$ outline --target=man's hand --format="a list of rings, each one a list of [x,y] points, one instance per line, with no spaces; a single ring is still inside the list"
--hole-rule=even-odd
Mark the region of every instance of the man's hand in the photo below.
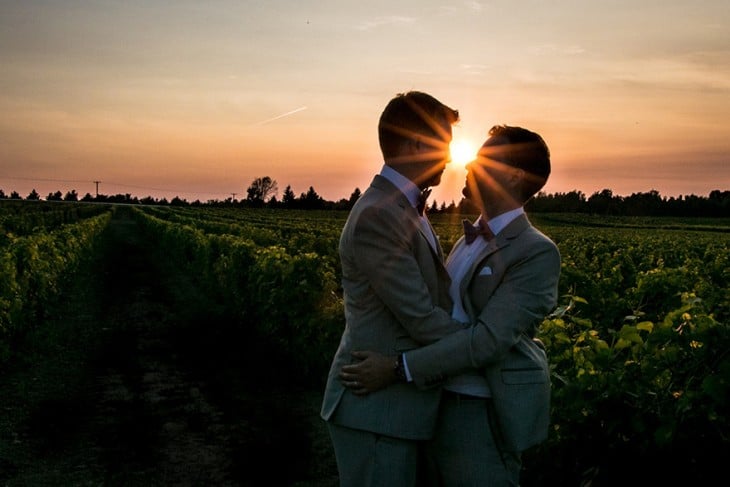
[[[339,377],[344,386],[352,391],[355,395],[364,395],[384,388],[396,381],[395,371],[396,357],[382,355],[376,352],[368,351],[353,351],[352,356],[361,360],[359,363],[344,366],[340,372]]]

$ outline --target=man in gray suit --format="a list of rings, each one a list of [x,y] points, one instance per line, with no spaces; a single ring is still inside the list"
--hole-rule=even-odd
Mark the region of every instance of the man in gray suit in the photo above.
[[[353,207],[342,231],[339,245],[346,325],[328,376],[321,411],[330,431],[342,486],[416,486],[417,463],[422,441],[432,437],[435,429],[440,393],[439,389],[420,389],[404,383],[361,397],[346,389],[338,377],[341,368],[355,360],[352,355],[353,350],[373,350],[389,356],[430,343],[464,327],[450,316],[449,278],[443,262],[443,252],[430,224],[422,211],[422,191],[439,183],[449,157],[449,147],[452,137],[452,126],[458,119],[458,112],[423,92],[407,92],[392,99],[381,114],[377,131],[385,165]]]
[[[561,257],[555,244],[530,224],[522,206],[545,185],[550,172],[549,149],[539,134],[519,127],[494,126],[474,162],[468,165],[464,195],[479,208],[481,214],[475,225],[465,221],[465,235],[455,245],[446,263],[452,281],[450,292],[454,301],[453,318],[474,324],[425,347],[398,354],[393,368],[394,359],[379,353],[355,351],[354,356],[364,361],[342,368],[341,381],[362,398],[394,382],[400,387],[410,381],[420,390],[443,385],[444,391],[434,437],[425,447],[439,486],[488,486],[519,485],[522,451],[546,439],[549,425],[550,387],[547,358],[541,343],[534,338],[541,320],[556,306]]]

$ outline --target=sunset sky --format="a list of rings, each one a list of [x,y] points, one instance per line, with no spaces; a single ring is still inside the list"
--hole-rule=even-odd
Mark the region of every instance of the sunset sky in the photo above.
[[[545,192],[582,191],[588,196],[607,187],[620,196],[657,189],[662,196],[707,195],[712,189],[730,190],[730,3],[726,0],[606,0],[374,1],[325,0],[197,1],[179,0],[0,0],[0,189],[26,196],[34,187],[42,197],[57,190],[94,194],[97,180],[100,193],[207,200],[244,197],[251,180],[268,175],[279,183],[279,198],[288,184],[297,195],[312,187],[327,200],[347,199],[355,188],[365,189],[382,164],[375,127],[383,107],[398,91],[425,90],[461,112],[461,121],[454,129],[455,142],[475,153],[492,124],[521,125],[542,134],[552,152],[553,172]],[[439,201],[459,200],[466,170],[455,160],[432,197]]]

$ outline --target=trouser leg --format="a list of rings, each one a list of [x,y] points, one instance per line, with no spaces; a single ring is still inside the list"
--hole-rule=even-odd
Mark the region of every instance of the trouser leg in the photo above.
[[[327,422],[329,432],[334,447],[341,487],[372,487],[391,486],[416,487],[416,480],[420,442],[381,435],[370,432],[348,428]]]
[[[489,415],[494,413],[489,406],[489,401],[484,399],[465,399],[445,394],[441,404],[436,431],[432,441],[427,442],[426,450],[428,457],[434,464],[439,475],[440,485],[447,487],[490,487],[515,486],[519,485],[520,458],[519,454],[501,452],[495,439]]]

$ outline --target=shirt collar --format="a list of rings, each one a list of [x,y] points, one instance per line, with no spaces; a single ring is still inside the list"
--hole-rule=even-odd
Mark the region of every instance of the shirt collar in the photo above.
[[[421,191],[412,181],[388,165],[383,165],[380,175],[385,178],[397,187],[407,198],[414,208],[417,206],[419,196]]]
[[[519,207],[501,214],[494,217],[488,220],[488,226],[492,231],[495,236],[505,228],[505,227],[519,216],[524,214],[524,207]],[[481,215],[477,221],[482,218]]]

